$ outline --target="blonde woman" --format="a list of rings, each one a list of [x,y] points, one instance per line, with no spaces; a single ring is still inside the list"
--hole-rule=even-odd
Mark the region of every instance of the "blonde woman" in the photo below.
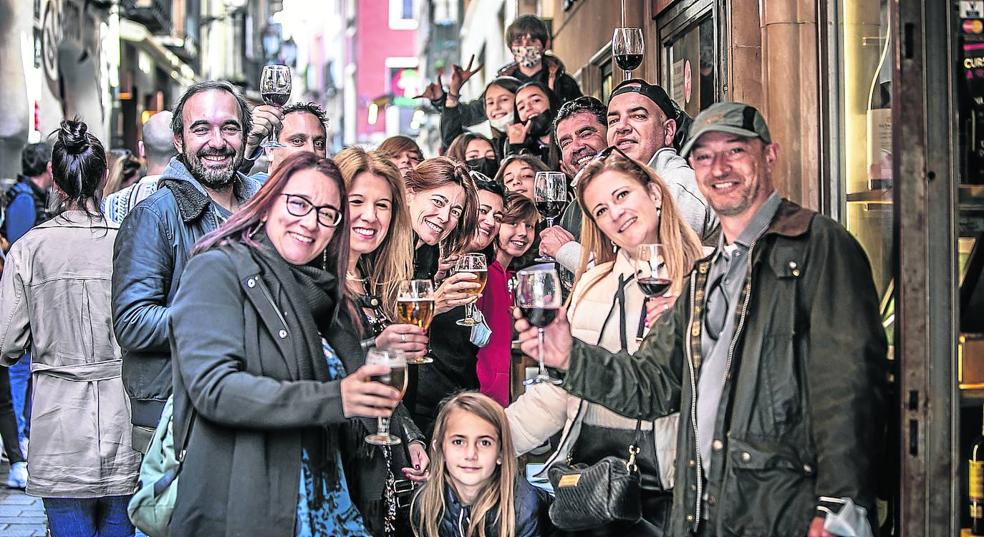
[[[549,522],[545,521],[548,501],[546,494],[534,488],[519,473],[506,417],[501,406],[487,396],[473,392],[461,392],[443,403],[435,424],[431,453],[435,468],[439,469],[415,497],[411,506],[414,534],[418,537],[531,537],[549,534]]]
[[[574,337],[616,351],[621,349],[634,352],[643,333],[669,306],[680,291],[685,277],[696,260],[704,255],[699,239],[680,216],[664,183],[648,166],[627,157],[616,149],[610,148],[580,173],[576,188],[583,215],[581,241],[585,248],[568,312]],[[627,449],[633,438],[636,421],[616,414],[599,405],[578,399],[556,386],[541,384],[534,386],[506,410],[518,453],[524,453],[540,445],[560,430],[564,433],[557,450],[547,462],[547,468],[556,461],[592,464],[608,455],[627,456]],[[643,518],[635,523],[615,523],[587,532],[560,533],[566,535],[658,537],[666,534],[672,496],[677,414],[641,425],[644,440],[638,458],[642,479]],[[661,243],[664,248],[664,263],[672,283],[668,296],[652,299],[650,305],[635,281],[633,258],[637,246],[646,243]],[[595,264],[588,269],[589,259]]]

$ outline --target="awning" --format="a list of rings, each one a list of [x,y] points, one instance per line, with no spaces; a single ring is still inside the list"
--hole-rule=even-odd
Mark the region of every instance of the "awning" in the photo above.
[[[143,25],[124,18],[120,18],[119,30],[120,34],[120,39],[134,44],[151,56],[160,66],[164,67],[169,76],[182,86],[190,86],[197,81],[195,71],[175,54],[166,48],[157,37],[150,33]]]

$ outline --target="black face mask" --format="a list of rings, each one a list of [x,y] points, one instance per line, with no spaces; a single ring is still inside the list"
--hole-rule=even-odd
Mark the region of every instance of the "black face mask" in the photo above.
[[[528,119],[529,128],[528,133],[528,137],[532,139],[538,139],[543,136],[549,134],[552,120],[552,113],[549,111],[539,114]]]
[[[466,165],[472,170],[482,173],[491,179],[495,177],[499,168],[499,160],[493,157],[480,157],[478,158],[470,159],[466,161]]]

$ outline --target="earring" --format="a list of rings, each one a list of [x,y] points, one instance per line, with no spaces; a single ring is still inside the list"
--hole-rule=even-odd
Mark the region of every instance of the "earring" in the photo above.
[[[322,266],[323,270],[327,271],[328,270],[327,263],[327,246],[323,252],[323,259]]]
[[[497,465],[501,465],[502,463],[502,459],[500,458],[498,459],[497,459],[496,463]]]
[[[255,234],[263,227],[264,223],[263,221],[258,221],[254,227],[247,233],[247,238],[252,239]]]

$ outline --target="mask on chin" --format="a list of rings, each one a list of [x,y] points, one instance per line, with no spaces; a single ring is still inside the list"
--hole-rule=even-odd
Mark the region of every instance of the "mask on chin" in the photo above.
[[[509,125],[512,125],[515,121],[515,115],[513,111],[509,111],[507,114],[498,118],[489,120],[491,127],[501,132],[505,132]]]
[[[494,178],[496,176],[499,166],[497,158],[481,157],[480,158],[470,159],[466,161],[466,165],[472,170],[479,172],[490,178]]]
[[[539,46],[518,46],[512,48],[513,55],[516,63],[525,68],[530,68],[541,63],[543,55],[543,49]]]

